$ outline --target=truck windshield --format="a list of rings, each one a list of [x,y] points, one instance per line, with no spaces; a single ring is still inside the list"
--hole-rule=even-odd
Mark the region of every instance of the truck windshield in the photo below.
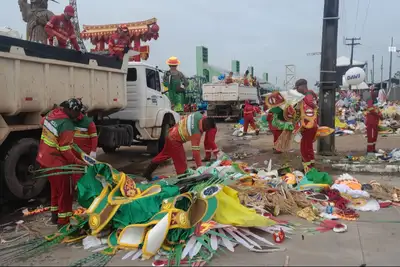
[[[127,77],[127,81],[133,81],[131,82],[137,81],[137,72],[136,68],[129,68],[128,70]]]

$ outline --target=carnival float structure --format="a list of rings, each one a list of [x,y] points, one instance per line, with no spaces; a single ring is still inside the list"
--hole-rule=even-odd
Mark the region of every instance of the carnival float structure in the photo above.
[[[157,40],[159,36],[159,28],[156,17],[148,20],[138,22],[124,23],[128,27],[131,40],[133,43],[133,49],[141,54],[131,58],[131,62],[132,61],[140,62],[142,60],[147,60],[149,56],[150,50],[148,45],[142,45],[142,42],[146,42],[152,40],[152,39]],[[108,41],[111,36],[115,32],[117,28],[121,24],[109,24],[107,25],[83,25],[83,30],[80,35],[83,40],[90,40],[95,47],[90,51],[97,53],[107,53],[108,51],[107,45]]]

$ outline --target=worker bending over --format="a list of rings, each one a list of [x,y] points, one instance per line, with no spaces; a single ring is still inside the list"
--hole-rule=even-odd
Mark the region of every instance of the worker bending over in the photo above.
[[[186,142],[191,141],[193,157],[198,168],[202,165],[200,154],[200,144],[202,133],[210,130],[216,127],[215,122],[212,118],[207,118],[200,112],[195,112],[182,118],[174,127],[170,129],[168,135],[165,140],[165,144],[162,151],[154,158],[152,160],[150,164],[144,173],[143,176],[149,180],[152,180],[152,174],[161,163],[171,158],[172,158],[176,172],[179,175],[183,174],[188,170],[185,151],[183,145]]]
[[[80,48],[75,34],[75,30],[71,20],[74,16],[75,12],[74,8],[69,5],[64,8],[64,13],[60,15],[56,15],[52,17],[45,27],[45,30],[48,36],[50,45],[53,45],[53,39],[55,36],[58,42],[58,47],[62,48],[66,48],[68,40],[70,41],[75,50],[80,51]]]
[[[62,167],[66,165],[74,164],[85,165],[83,161],[75,156],[72,147],[74,135],[74,120],[79,116],[82,109],[82,103],[77,99],[70,99],[64,102],[58,107],[48,113],[43,120],[43,128],[37,157],[37,161],[42,168],[53,168]],[[55,174],[61,170],[54,169],[55,175],[49,176],[49,180],[51,188],[51,208],[52,216],[51,220],[53,224],[64,225],[69,223],[69,217],[72,216],[72,202],[73,200],[72,179],[71,175]]]

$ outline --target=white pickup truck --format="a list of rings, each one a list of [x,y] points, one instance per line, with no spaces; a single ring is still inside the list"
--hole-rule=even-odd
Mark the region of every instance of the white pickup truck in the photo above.
[[[240,85],[237,83],[226,84],[224,83],[211,83],[207,84],[203,84],[202,89],[202,95],[203,101],[208,101],[207,116],[211,117],[222,118],[238,118],[242,117],[241,110],[245,100],[249,100],[254,103],[259,103],[258,91],[256,87],[251,87]]]
[[[150,153],[156,153],[163,147],[166,131],[179,120],[179,114],[171,110],[170,100],[161,93],[161,77],[157,68],[141,63],[128,63],[128,53],[122,61],[89,53],[85,54],[4,36],[0,36],[0,181],[1,185],[0,200],[6,198],[29,199],[38,195],[46,185],[46,179],[33,179],[32,171],[35,167],[37,151],[41,133],[40,117],[62,101],[72,97],[82,98],[83,103],[88,106],[88,114],[93,117],[98,128],[99,138],[99,145],[106,153],[115,151],[119,146],[146,145]]]

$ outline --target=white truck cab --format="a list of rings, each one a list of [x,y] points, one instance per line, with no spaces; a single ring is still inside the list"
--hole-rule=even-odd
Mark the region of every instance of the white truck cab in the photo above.
[[[163,93],[162,79],[158,68],[145,63],[137,62],[130,62],[128,66],[126,90],[127,106],[119,111],[108,116],[111,120],[117,120],[119,124],[125,124],[133,126],[133,142],[141,142],[147,146],[149,151],[155,153],[161,150],[164,144],[165,137],[169,128],[179,121],[180,115],[171,109],[171,103],[167,96]],[[112,152],[115,146],[110,149],[102,147],[105,152]]]

